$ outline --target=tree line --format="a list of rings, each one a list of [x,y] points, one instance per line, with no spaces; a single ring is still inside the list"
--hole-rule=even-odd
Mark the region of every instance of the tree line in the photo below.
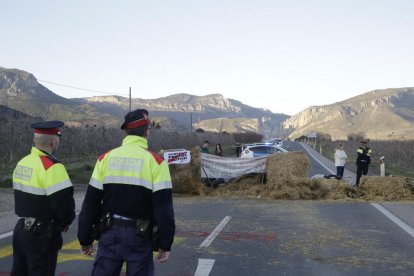
[[[60,140],[59,150],[56,156],[63,164],[96,160],[99,155],[113,148],[120,146],[125,135],[124,131],[118,128],[94,127],[63,127],[61,131],[62,136]],[[149,145],[149,150],[157,153],[162,149],[180,149],[178,148],[190,149],[196,146],[201,146],[207,139],[213,147],[217,143],[224,145],[233,145],[237,143],[259,142],[263,139],[262,135],[255,133],[222,134],[206,132],[174,131],[167,131],[159,127],[150,130]],[[4,117],[0,119],[0,169],[13,168],[20,159],[29,153],[33,144],[33,130],[30,126],[34,119],[11,120]]]

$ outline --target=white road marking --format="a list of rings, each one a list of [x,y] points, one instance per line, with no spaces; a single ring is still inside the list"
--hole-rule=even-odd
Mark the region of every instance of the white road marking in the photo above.
[[[302,145],[302,143],[300,143],[303,148],[312,156],[315,161],[316,161],[327,170],[332,174],[335,174],[336,176],[336,172],[333,171],[320,161],[308,150],[306,146]]]
[[[203,247],[208,247],[216,237],[219,233],[225,226],[231,218],[230,216],[226,216],[216,227],[205,240],[201,243],[200,248]]]
[[[0,239],[2,239],[13,235],[13,231],[11,231],[0,235]]]
[[[198,259],[198,264],[197,269],[194,275],[195,276],[208,276],[211,271],[215,261],[214,259]]]
[[[214,259],[198,259],[198,264],[197,269],[194,275],[195,276],[208,276],[211,271],[215,261]],[[231,218],[230,216],[226,216],[216,227],[204,241],[200,244],[200,248],[204,247],[208,247],[213,241],[216,237],[229,221]]]
[[[414,229],[394,215],[378,203],[371,203],[372,207],[373,206],[388,218],[396,224],[414,238]]]

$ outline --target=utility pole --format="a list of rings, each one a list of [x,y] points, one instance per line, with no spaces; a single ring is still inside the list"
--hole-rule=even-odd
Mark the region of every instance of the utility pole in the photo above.
[[[192,116],[192,111],[190,114],[190,129],[192,133],[192,125],[193,121]]]
[[[129,112],[131,112],[131,100],[132,102],[131,97],[131,87],[129,87]]]

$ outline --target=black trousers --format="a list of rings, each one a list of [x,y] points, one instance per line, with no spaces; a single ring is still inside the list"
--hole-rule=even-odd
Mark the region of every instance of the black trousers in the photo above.
[[[98,249],[91,276],[109,276],[120,275],[123,264],[126,263],[126,275],[153,276],[154,274],[154,269],[153,254],[150,241],[140,235],[136,234],[136,228],[133,227],[113,225],[106,232],[101,235],[98,246]]]
[[[336,166],[337,172],[337,176],[343,178],[344,172],[344,166]]]
[[[13,234],[13,263],[11,275],[14,276],[24,276],[28,275],[33,276],[52,276],[55,274],[58,252],[61,246],[62,238],[60,233],[58,233],[56,238],[61,240],[56,242],[54,247],[50,247],[47,251],[45,249],[43,236],[40,234],[36,234],[23,228],[24,221],[21,218],[16,225]]]
[[[362,175],[367,175],[368,171],[369,164],[365,163],[364,163],[357,165],[357,169],[356,182],[356,186],[359,186],[360,179]]]

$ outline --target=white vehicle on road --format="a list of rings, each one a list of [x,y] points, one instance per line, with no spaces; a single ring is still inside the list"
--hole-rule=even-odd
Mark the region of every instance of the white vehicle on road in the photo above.
[[[249,158],[265,156],[272,154],[284,152],[287,152],[287,150],[281,147],[272,145],[262,144],[253,144],[245,147],[241,153],[241,158]]]

